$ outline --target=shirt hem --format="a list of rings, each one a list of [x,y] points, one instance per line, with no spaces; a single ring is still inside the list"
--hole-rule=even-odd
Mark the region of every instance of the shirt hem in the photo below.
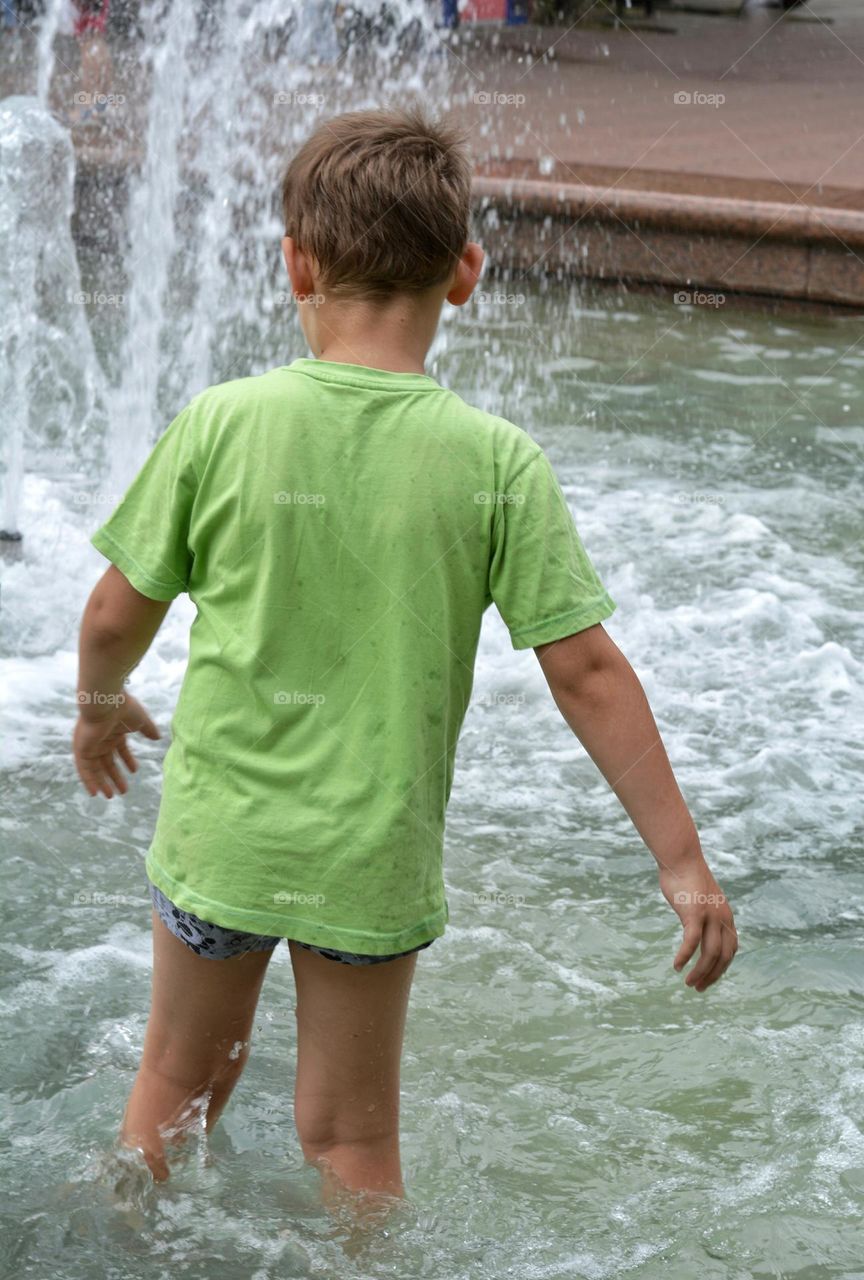
[[[161,601],[170,601],[187,589],[184,585],[173,587],[152,579],[146,572],[118,542],[104,528],[96,531],[90,538],[91,544],[115,565],[124,575],[134,588],[147,597]]]
[[[515,650],[526,649],[555,641],[585,629],[611,616],[617,606],[608,593],[604,592],[589,604],[564,614],[559,615],[529,628],[522,628],[511,634],[511,643]]]
[[[189,912],[210,923],[226,928],[273,937],[286,938],[315,946],[365,955],[388,955],[408,950],[444,935],[448,913],[446,903],[437,911],[416,924],[391,933],[371,933],[340,926],[318,923],[299,915],[289,915],[284,912],[253,911],[235,908],[196,893],[187,886],[175,880],[166,869],[159,864],[151,849],[145,860],[145,870],[150,881],[180,909]]]

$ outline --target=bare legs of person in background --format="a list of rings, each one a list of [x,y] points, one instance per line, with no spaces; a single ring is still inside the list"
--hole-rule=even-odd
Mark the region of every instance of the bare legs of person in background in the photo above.
[[[80,74],[74,98],[74,104],[69,116],[70,124],[103,123],[108,116],[111,95],[115,92],[113,59],[105,37],[101,32],[90,29],[78,36],[80,56]]]

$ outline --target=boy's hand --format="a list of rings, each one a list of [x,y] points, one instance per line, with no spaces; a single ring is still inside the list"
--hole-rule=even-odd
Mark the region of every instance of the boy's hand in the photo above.
[[[129,787],[120,768],[121,759],[131,774],[138,770],[138,762],[126,741],[126,733],[141,732],[145,737],[156,740],[161,737],[160,731],[137,699],[127,693],[121,703],[106,714],[100,713],[98,718],[88,718],[82,709],[73,734],[73,747],[76,767],[83,784],[90,795],[94,796],[100,792],[108,799],[116,793],[125,794]]]
[[[661,866],[659,879],[662,892],[679,917],[684,928],[684,938],[672,965],[679,972],[700,947],[699,959],[685,979],[686,984],[701,992],[718,980],[729,966],[738,948],[738,941],[733,914],[725,897],[702,856],[698,854],[674,869]]]

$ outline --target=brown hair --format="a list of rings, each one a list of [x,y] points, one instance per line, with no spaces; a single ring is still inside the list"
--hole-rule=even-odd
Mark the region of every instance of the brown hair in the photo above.
[[[317,265],[321,287],[336,295],[381,298],[398,291],[418,291],[446,281],[469,240],[471,168],[461,133],[439,121],[430,121],[419,108],[347,112],[320,123],[290,162],[281,185],[285,232]]]

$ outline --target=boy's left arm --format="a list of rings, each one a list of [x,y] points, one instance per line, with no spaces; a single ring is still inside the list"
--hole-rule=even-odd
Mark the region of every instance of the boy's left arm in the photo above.
[[[78,719],[72,741],[78,775],[90,795],[101,793],[107,798],[127,792],[129,786],[120,768],[121,760],[132,773],[139,766],[126,741],[126,733],[139,732],[149,739],[159,739],[160,732],[138,700],[124,692],[124,681],[146,653],[170,606],[170,601],[153,600],[137,591],[115,565],[111,565],[92,591],[82,618],[79,646]]]

